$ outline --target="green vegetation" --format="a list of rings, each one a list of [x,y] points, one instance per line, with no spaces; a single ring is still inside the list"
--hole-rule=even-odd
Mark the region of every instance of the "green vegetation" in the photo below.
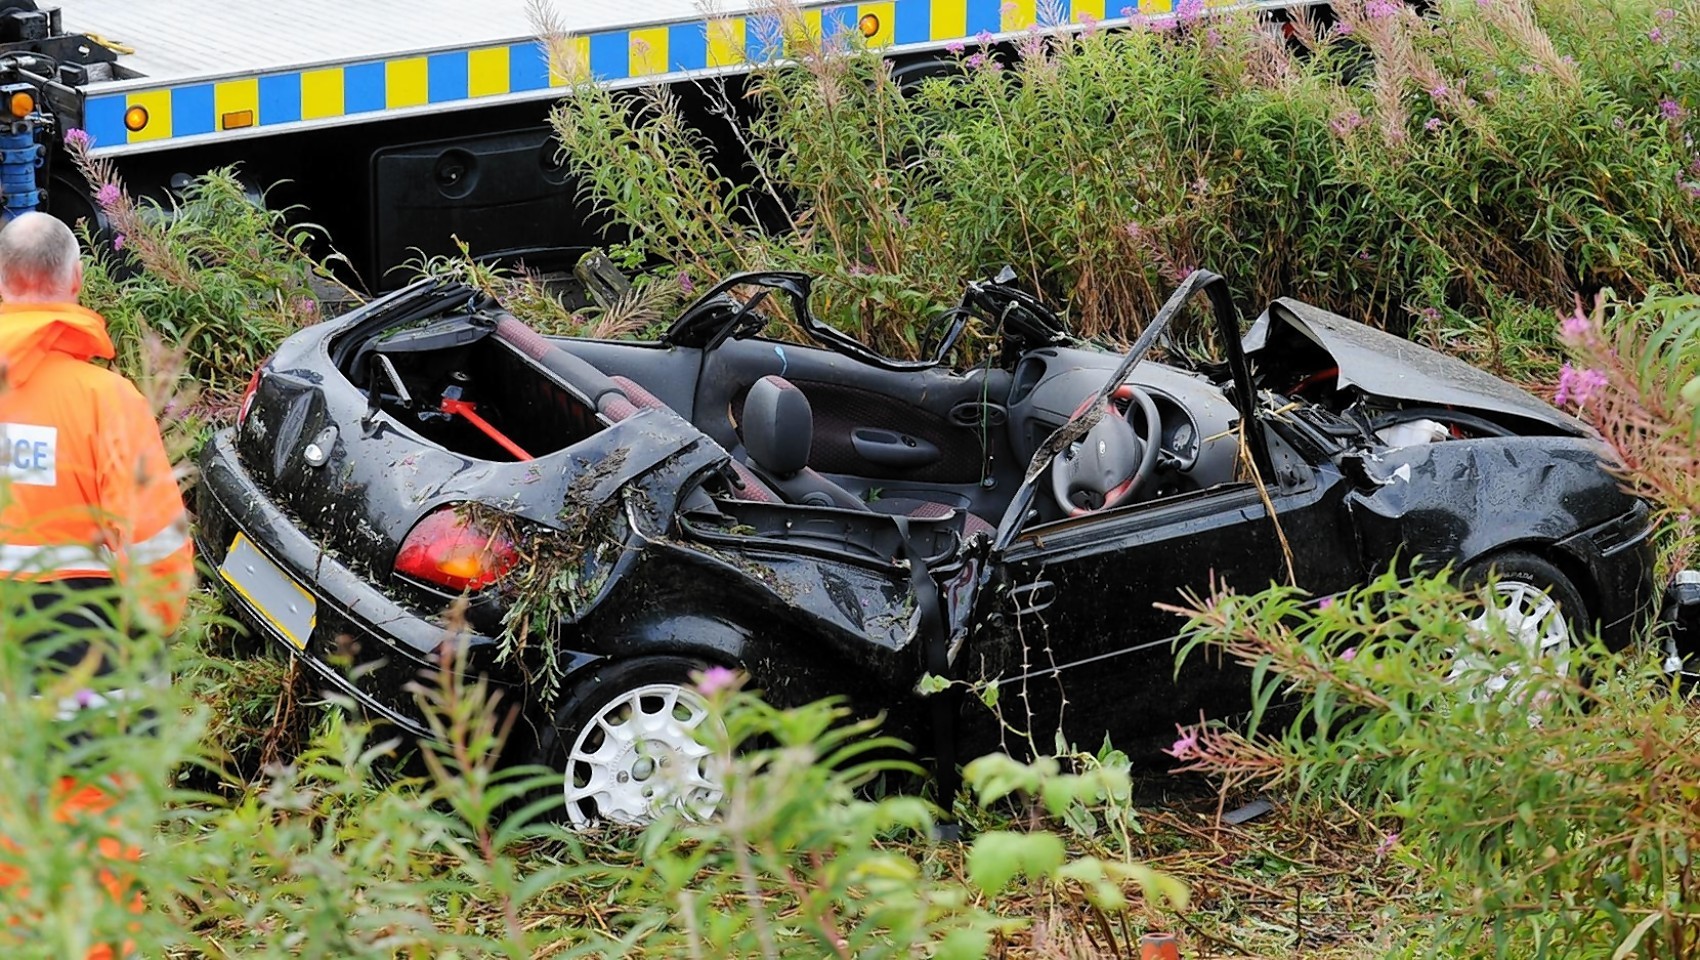
[[[1247,308],[1290,295],[1368,322],[1413,331],[1496,371],[1552,371],[1551,311],[1606,286],[1629,298],[1660,288],[1690,289],[1700,247],[1700,178],[1687,137],[1700,51],[1693,10],[1586,0],[1464,0],[1425,20],[1395,2],[1344,3],[1337,25],[1299,20],[1291,44],[1251,19],[1182,13],[1182,28],[1089,33],[1076,39],[1034,33],[1017,44],[1024,56],[1010,68],[974,45],[957,54],[963,75],[903,88],[873,58],[793,44],[805,68],[762,71],[748,92],[757,113],[746,156],[716,150],[725,129],[692,130],[675,99],[663,93],[633,97],[577,88],[553,118],[585,193],[631,233],[625,251],[635,262],[657,259],[702,284],[738,269],[784,267],[829,275],[822,313],[896,351],[913,351],[926,312],[953,303],[965,275],[994,273],[1003,263],[1070,310],[1080,332],[1130,339],[1187,269],[1205,265],[1227,276]],[[791,225],[776,235],[756,228],[757,215]]]
[[[209,592],[171,643],[86,634],[135,679],[168,662],[174,680],[117,709],[56,716],[91,680],[77,673],[45,681],[41,650],[0,643],[0,870],[23,873],[0,897],[0,953],[23,957],[83,957],[94,943],[133,943],[139,956],[386,957],[1135,955],[1141,931],[1180,930],[1188,955],[1690,957],[1696,950],[1694,717],[1642,656],[1581,650],[1565,676],[1526,663],[1512,701],[1460,702],[1441,677],[1461,644],[1485,644],[1516,663],[1515,644],[1463,634],[1458,589],[1434,578],[1406,587],[1385,578],[1321,608],[1288,590],[1206,598],[1192,613],[1194,656],[1223,653],[1262,665],[1264,690],[1294,682],[1305,696],[1300,723],[1183,732],[1175,751],[1206,778],[1136,777],[1121,754],[975,762],[953,810],[971,839],[964,847],[930,839],[936,810],[883,786],[911,772],[825,703],[780,712],[735,689],[713,694],[729,793],[722,820],[572,836],[539,819],[547,772],[493,766],[509,707],[448,671],[419,685],[442,742],[417,750],[331,710],[292,669],[245,649]],[[742,267],[783,267],[823,273],[822,314],[894,352],[912,351],[927,313],[952,301],[965,277],[1010,263],[1093,336],[1128,338],[1186,267],[1223,271],[1246,305],[1288,294],[1412,335],[1508,374],[1559,383],[1629,468],[1627,479],[1664,508],[1668,566],[1687,562],[1700,500],[1696,399],[1700,174],[1688,138],[1700,52],[1695,10],[1581,0],[1456,3],[1430,21],[1374,0],[1332,24],[1298,23],[1299,52],[1247,20],[1183,17],[1185,28],[1026,39],[1023,60],[1003,68],[974,46],[959,52],[963,74],[902,91],[869,54],[804,56],[803,68],[760,72],[747,158],[718,154],[664,94],[628,99],[576,89],[555,116],[569,164],[628,233],[616,255],[660,272],[613,309],[574,310],[535,278],[453,258],[417,267],[478,284],[548,331],[617,335],[649,330],[691,291]],[[120,233],[92,238],[87,302],[111,319],[122,369],[144,385],[186,457],[282,336],[317,317],[329,273],[302,253],[309,232],[254,204],[228,171],[200,179],[170,216],[129,199],[108,167],[86,164]],[[101,815],[61,820],[52,793],[64,779],[121,785]],[[1236,828],[1216,816],[1257,789],[1277,798],[1277,814]],[[45,625],[0,582],[8,638]],[[1594,314],[1554,319],[1602,288],[1614,292]],[[747,161],[758,174],[736,189],[729,165]]]

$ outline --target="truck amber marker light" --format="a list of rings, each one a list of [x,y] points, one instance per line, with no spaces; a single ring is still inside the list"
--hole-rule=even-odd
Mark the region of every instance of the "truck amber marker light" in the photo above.
[[[880,29],[880,21],[877,15],[872,14],[868,14],[861,17],[858,26],[860,33],[865,37],[870,39],[877,35]]]
[[[149,121],[149,112],[144,106],[131,106],[124,115],[124,125],[130,132],[139,132],[147,126]]]

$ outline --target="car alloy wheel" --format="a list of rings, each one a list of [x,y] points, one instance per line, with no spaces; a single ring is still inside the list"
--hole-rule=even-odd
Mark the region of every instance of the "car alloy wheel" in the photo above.
[[[563,772],[563,796],[568,818],[574,827],[585,827],[598,820],[628,825],[646,825],[672,805],[694,820],[711,817],[723,793],[714,753],[699,734],[707,723],[714,723],[705,700],[693,689],[675,682],[648,683],[618,694],[593,713],[575,735]]]
[[[1472,635],[1486,639],[1496,621],[1511,641],[1521,646],[1537,663],[1551,665],[1552,675],[1562,678],[1570,672],[1570,656],[1575,643],[1570,614],[1583,612],[1584,602],[1565,574],[1543,558],[1513,551],[1468,571],[1462,582],[1479,588],[1495,577],[1486,608],[1467,622]],[[1494,662],[1481,652],[1455,651],[1448,680],[1471,685],[1465,692],[1465,701],[1479,703],[1501,698],[1508,704],[1522,704],[1528,679],[1522,676],[1528,660],[1494,669]],[[1539,725],[1541,718],[1538,702],[1529,705],[1528,722]],[[1535,698],[1539,702],[1546,697],[1538,693]]]

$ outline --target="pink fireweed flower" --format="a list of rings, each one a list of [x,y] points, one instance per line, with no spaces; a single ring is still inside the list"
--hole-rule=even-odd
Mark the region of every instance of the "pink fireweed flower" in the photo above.
[[[1317,600],[1316,605],[1319,610],[1326,610],[1332,607],[1335,602],[1334,596],[1324,596]]]
[[[1677,10],[1670,8],[1666,8],[1656,11],[1655,16],[1660,23],[1669,23],[1675,19],[1677,15]]]
[[[735,671],[722,666],[714,666],[700,673],[697,679],[697,688],[701,693],[711,696],[730,689],[737,683],[738,675]]]
[[[1430,132],[1438,131],[1443,126],[1443,121],[1438,117],[1430,117],[1424,124],[1426,130]]]
[[[1345,36],[1352,34],[1354,28],[1349,22],[1343,21],[1336,21],[1333,25],[1333,31],[1336,35]]]
[[[1648,32],[1648,39],[1655,44],[1663,44],[1666,40],[1660,28],[1655,27]]]
[[[1451,92],[1449,88],[1444,82],[1440,82],[1428,91],[1431,98],[1438,100],[1446,98]]]
[[[1567,361],[1562,367],[1554,403],[1559,406],[1565,406],[1573,403],[1577,406],[1584,406],[1606,386],[1607,381],[1604,373],[1596,370],[1572,367]]]
[[[66,130],[63,140],[67,146],[76,149],[86,149],[92,144],[93,138],[84,130],[80,128],[71,128]]]
[[[1369,0],[1364,7],[1365,15],[1371,19],[1377,20],[1384,19],[1397,15],[1402,7],[1396,0]]]
[[[125,234],[119,233],[114,236],[112,243],[112,247],[114,251],[122,251],[126,245],[127,239]]]
[[[115,184],[108,183],[101,186],[96,194],[97,203],[104,208],[111,208],[119,202],[122,196],[122,190]]]
[[[318,314],[319,306],[317,301],[311,297],[300,297],[297,302],[297,310],[304,315],[310,316]]]
[[[1376,855],[1378,860],[1383,859],[1390,854],[1398,843],[1400,836],[1398,832],[1390,832],[1385,834],[1376,849]]]
[[[1183,728],[1177,724],[1177,740],[1168,748],[1163,751],[1173,757],[1180,760],[1190,760],[1198,754],[1199,735],[1196,729]]]
[[[1100,22],[1098,18],[1088,13],[1083,12],[1078,15],[1078,20],[1082,25],[1084,29],[1084,35],[1089,36],[1094,36],[1097,32]]]
[[[975,39],[980,45],[988,45],[992,43],[994,38],[992,33],[987,30],[982,30],[976,34]]]
[[[1592,332],[1592,319],[1578,307],[1573,313],[1561,319],[1560,326],[1560,333],[1562,338],[1568,341],[1582,341],[1588,339]]]
[[[1335,118],[1330,123],[1332,129],[1338,135],[1343,136],[1360,127],[1366,122],[1364,117],[1357,112],[1353,111],[1341,117]]]
[[[1661,101],[1659,105],[1660,116],[1667,121],[1678,122],[1686,117],[1687,111],[1677,102],[1668,98]]]
[[[947,52],[953,55],[961,55],[966,50],[966,43],[961,40],[954,40],[947,44]]]
[[[1349,647],[1341,653],[1339,659],[1343,662],[1351,662],[1356,659],[1357,651],[1355,647]]]
[[[681,271],[678,275],[678,282],[682,293],[689,296],[695,292],[695,285],[693,280],[689,273],[685,271]]]

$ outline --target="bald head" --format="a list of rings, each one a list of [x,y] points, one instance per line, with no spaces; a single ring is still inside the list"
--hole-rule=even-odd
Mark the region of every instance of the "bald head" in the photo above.
[[[71,229],[60,220],[41,212],[31,212],[18,217],[0,229],[0,298],[7,302],[75,302],[82,280],[82,267],[79,245]]]

